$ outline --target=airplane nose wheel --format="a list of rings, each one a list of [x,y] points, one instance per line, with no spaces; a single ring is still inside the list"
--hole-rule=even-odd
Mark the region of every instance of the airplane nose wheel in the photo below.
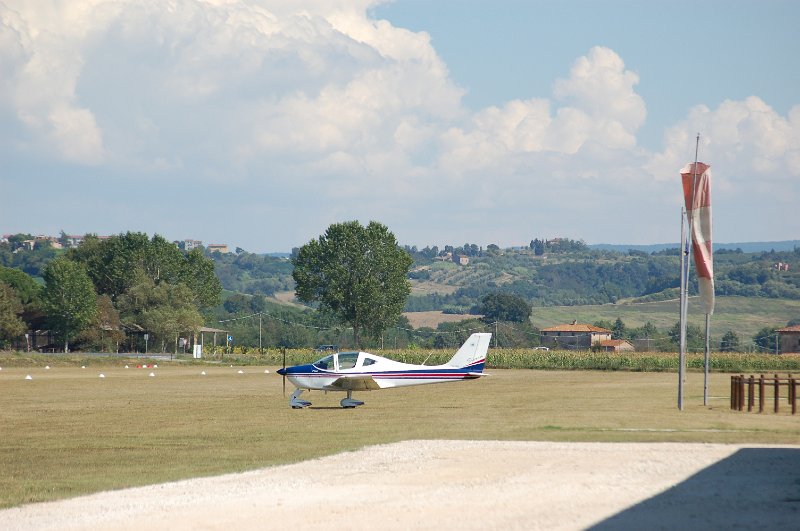
[[[354,408],[363,405],[364,403],[363,401],[359,401],[352,398],[352,391],[347,391],[347,397],[341,400],[340,404],[342,408]]]
[[[303,391],[302,389],[298,389],[291,395],[290,402],[290,406],[294,409],[301,409],[310,406],[311,402],[299,398]]]

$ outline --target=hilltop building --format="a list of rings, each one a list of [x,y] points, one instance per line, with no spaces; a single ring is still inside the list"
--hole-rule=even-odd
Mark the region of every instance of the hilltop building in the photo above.
[[[206,248],[209,253],[218,252],[225,254],[229,253],[227,244],[208,244]]]
[[[202,247],[203,242],[199,240],[190,239],[186,239],[182,241],[174,241],[173,243],[180,249],[187,252],[191,251],[196,248]]]

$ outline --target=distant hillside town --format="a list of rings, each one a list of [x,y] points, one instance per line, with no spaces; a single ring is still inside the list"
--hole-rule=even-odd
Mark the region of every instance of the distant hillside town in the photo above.
[[[69,235],[63,232],[59,237],[48,235],[5,234],[0,237],[0,244],[9,243],[14,251],[21,250],[32,250],[45,247],[49,247],[55,249],[66,249],[78,247],[89,235]],[[210,253],[218,252],[224,254],[226,254],[230,252],[227,244],[212,243],[204,246],[202,241],[193,239],[186,239],[184,240],[176,240],[172,242],[181,250],[188,252],[196,248],[204,248]],[[91,235],[101,240],[107,240],[112,236]]]

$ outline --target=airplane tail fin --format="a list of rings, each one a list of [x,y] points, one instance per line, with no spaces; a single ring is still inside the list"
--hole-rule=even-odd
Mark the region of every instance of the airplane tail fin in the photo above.
[[[446,365],[459,368],[466,368],[475,373],[481,373],[484,368],[486,355],[490,344],[492,333],[474,333],[468,339],[460,348],[450,361]]]

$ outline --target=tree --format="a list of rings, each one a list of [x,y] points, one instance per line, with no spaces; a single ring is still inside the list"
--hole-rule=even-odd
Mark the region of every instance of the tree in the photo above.
[[[483,321],[488,322],[500,321],[523,322],[528,321],[532,312],[532,308],[525,300],[518,296],[504,293],[496,293],[486,295],[481,299],[481,303],[478,308],[478,312],[484,315]]]
[[[194,249],[182,260],[178,277],[179,283],[185,284],[189,289],[192,295],[192,302],[201,309],[218,305],[220,301],[222,289],[221,285],[215,274],[214,262],[204,257],[199,249]]]
[[[720,343],[720,352],[734,352],[740,350],[740,341],[738,336],[735,332],[729,330],[723,336]]]
[[[79,247],[68,252],[69,257],[84,264],[98,292],[109,295],[114,301],[138,281],[142,274],[157,284],[164,282],[174,285],[183,283],[191,290],[194,303],[200,307],[209,307],[218,304],[221,292],[221,285],[214,273],[214,263],[209,259],[204,257],[199,249],[193,250],[187,254],[182,253],[175,245],[158,235],[149,238],[146,234],[129,232],[103,240],[91,236],[87,237]]]
[[[119,344],[124,340],[125,335],[121,328],[121,322],[119,314],[108,295],[99,295],[97,298],[97,312],[94,322],[76,337],[76,341],[82,345],[91,348],[96,349],[102,352],[114,352],[118,350]]]
[[[25,324],[19,316],[23,309],[22,304],[13,289],[0,280],[0,341],[4,342],[9,341],[25,333]]]
[[[177,339],[181,333],[196,333],[203,323],[203,319],[195,307],[191,290],[184,284],[173,285],[165,282],[157,284],[147,275],[140,271],[136,282],[119,300],[123,322],[136,325],[153,334],[161,343],[161,351],[165,351],[167,343],[174,340],[177,348]]]
[[[296,283],[296,296],[300,301],[308,303],[318,302],[322,312],[330,312],[339,322],[353,326],[355,346],[360,346],[360,335],[363,329],[377,338],[388,327],[394,324],[403,310],[410,288],[407,276],[413,261],[410,255],[398,246],[394,235],[382,224],[372,221],[364,228],[357,220],[331,225],[323,235],[301,247],[292,261],[294,268],[292,275]]]
[[[44,310],[53,327],[61,332],[64,342],[64,352],[69,352],[69,341],[91,323],[96,318],[96,294],[92,283],[83,265],[62,257],[52,261],[45,267],[44,274],[45,286],[42,297]]]
[[[612,339],[626,339],[628,336],[626,326],[619,316],[615,321],[611,329],[612,331]]]
[[[634,339],[653,339],[657,337],[658,333],[657,328],[648,320],[644,325],[638,328],[634,328],[630,333],[630,337]]]
[[[686,344],[687,352],[700,352],[705,350],[705,337],[704,332],[699,326],[693,325],[687,325],[686,334]],[[675,324],[668,332],[669,337],[672,344],[675,348],[679,348],[680,344],[680,323],[676,322]]]
[[[763,327],[753,336],[753,340],[756,346],[767,353],[775,353],[777,350],[777,336],[775,327]]]
[[[6,283],[9,287],[13,289],[23,306],[27,306],[35,303],[41,291],[41,286],[29,275],[18,269],[0,266],[0,282]]]

